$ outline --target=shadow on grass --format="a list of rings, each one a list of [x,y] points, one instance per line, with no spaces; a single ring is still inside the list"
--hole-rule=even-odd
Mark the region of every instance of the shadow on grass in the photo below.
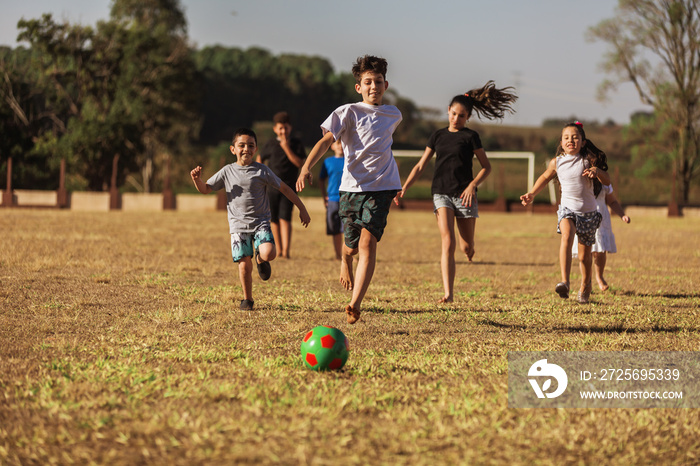
[[[485,265],[492,266],[496,265],[499,266],[534,267],[551,267],[557,264],[554,262],[505,262],[483,261],[476,261],[472,262],[464,261],[456,261],[456,264],[481,265]]]
[[[623,296],[636,297],[662,298],[675,299],[685,299],[700,298],[700,293],[658,293],[638,292],[626,290],[617,292],[615,294],[619,294]]]
[[[694,332],[700,330],[699,328],[671,326],[661,326],[655,325],[648,328],[642,328],[626,327],[619,324],[614,326],[552,326],[547,328],[553,331],[580,332],[581,333],[599,333],[603,334],[610,333],[677,333],[685,330],[690,332]],[[505,324],[487,319],[483,319],[479,323],[499,328],[525,330],[535,330],[539,331],[543,330],[543,326],[531,326],[520,324]]]
[[[421,314],[434,311],[434,309],[391,309],[374,306],[371,306],[362,308],[362,313],[366,313],[385,314],[385,315],[392,314]]]
[[[467,260],[456,260],[455,265],[482,266],[503,266],[526,267],[551,267],[557,264],[554,262],[506,262],[484,261],[476,260],[472,262],[468,262]],[[436,256],[435,260],[409,260],[403,259],[399,262],[403,264],[410,264],[419,265],[440,263],[440,257]],[[396,262],[392,260],[386,260],[384,261],[377,259],[376,263],[387,262]]]

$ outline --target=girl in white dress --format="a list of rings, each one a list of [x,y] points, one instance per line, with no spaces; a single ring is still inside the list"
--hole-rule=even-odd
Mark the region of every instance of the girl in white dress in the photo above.
[[[607,253],[617,253],[615,238],[612,230],[610,213],[608,207],[626,223],[630,223],[631,219],[625,213],[618,201],[613,191],[612,185],[604,185],[603,188],[596,197],[597,209],[602,215],[602,219],[595,236],[595,242],[592,247],[592,253],[596,279],[599,287],[601,291],[605,291],[610,287],[603,276],[607,258]],[[577,237],[576,236],[572,250],[572,257],[578,257]]]

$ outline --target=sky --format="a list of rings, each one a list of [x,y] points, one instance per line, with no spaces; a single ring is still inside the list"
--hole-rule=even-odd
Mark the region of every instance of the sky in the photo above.
[[[627,123],[632,112],[650,109],[641,103],[632,85],[625,83],[604,102],[597,100],[597,87],[607,77],[600,68],[607,46],[602,42],[588,42],[585,37],[586,30],[603,20],[614,16],[617,0],[460,0],[180,0],[188,21],[188,36],[197,49],[216,44],[238,48],[261,47],[276,55],[286,53],[323,57],[329,60],[337,72],[349,72],[356,57],[369,54],[385,57],[389,64],[387,77],[390,87],[419,106],[446,110],[451,97],[494,80],[498,87],[515,86],[519,99],[515,106],[516,114],[505,117],[503,125],[539,126],[545,118],[570,118]],[[111,0],[0,0],[0,45],[16,47],[18,19],[40,18],[43,13],[52,12],[55,19],[90,25],[109,18]]]

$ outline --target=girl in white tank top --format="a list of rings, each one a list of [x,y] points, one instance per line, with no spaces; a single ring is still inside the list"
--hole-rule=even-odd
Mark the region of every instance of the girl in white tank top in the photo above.
[[[595,233],[601,221],[601,215],[596,209],[596,196],[602,186],[610,184],[605,153],[599,149],[590,141],[586,139],[582,124],[577,122],[566,125],[563,129],[560,144],[557,150],[557,157],[550,161],[548,167],[536,182],[531,191],[520,197],[523,205],[529,205],[537,194],[554,178],[558,177],[562,192],[561,201],[558,211],[558,231],[561,235],[559,255],[560,262],[561,280],[555,287],[555,292],[562,298],[569,298],[572,256],[571,252],[575,234],[579,238],[578,251],[581,274],[581,283],[577,301],[583,305],[589,302],[591,290],[592,266],[591,248],[595,240]]]

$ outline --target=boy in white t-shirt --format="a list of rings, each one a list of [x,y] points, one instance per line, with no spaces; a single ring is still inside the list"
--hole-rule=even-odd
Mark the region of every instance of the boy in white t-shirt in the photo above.
[[[346,160],[340,187],[340,215],[343,221],[345,239],[341,259],[340,282],[346,290],[352,290],[351,303],[345,308],[348,323],[353,324],[359,320],[361,304],[372,278],[375,266],[377,242],[381,239],[393,198],[401,189],[401,181],[391,148],[393,140],[392,135],[402,118],[400,111],[394,106],[382,104],[383,96],[389,85],[386,80],[387,62],[382,58],[366,55],[357,59],[352,69],[356,82],[355,89],[363,98],[362,102],[343,105],[335,110],[321,125],[324,134],[311,151],[300,173],[296,187],[299,192],[312,180],[311,169],[327,151],[334,141],[341,140]],[[353,255],[358,255],[358,265],[353,276]]]

